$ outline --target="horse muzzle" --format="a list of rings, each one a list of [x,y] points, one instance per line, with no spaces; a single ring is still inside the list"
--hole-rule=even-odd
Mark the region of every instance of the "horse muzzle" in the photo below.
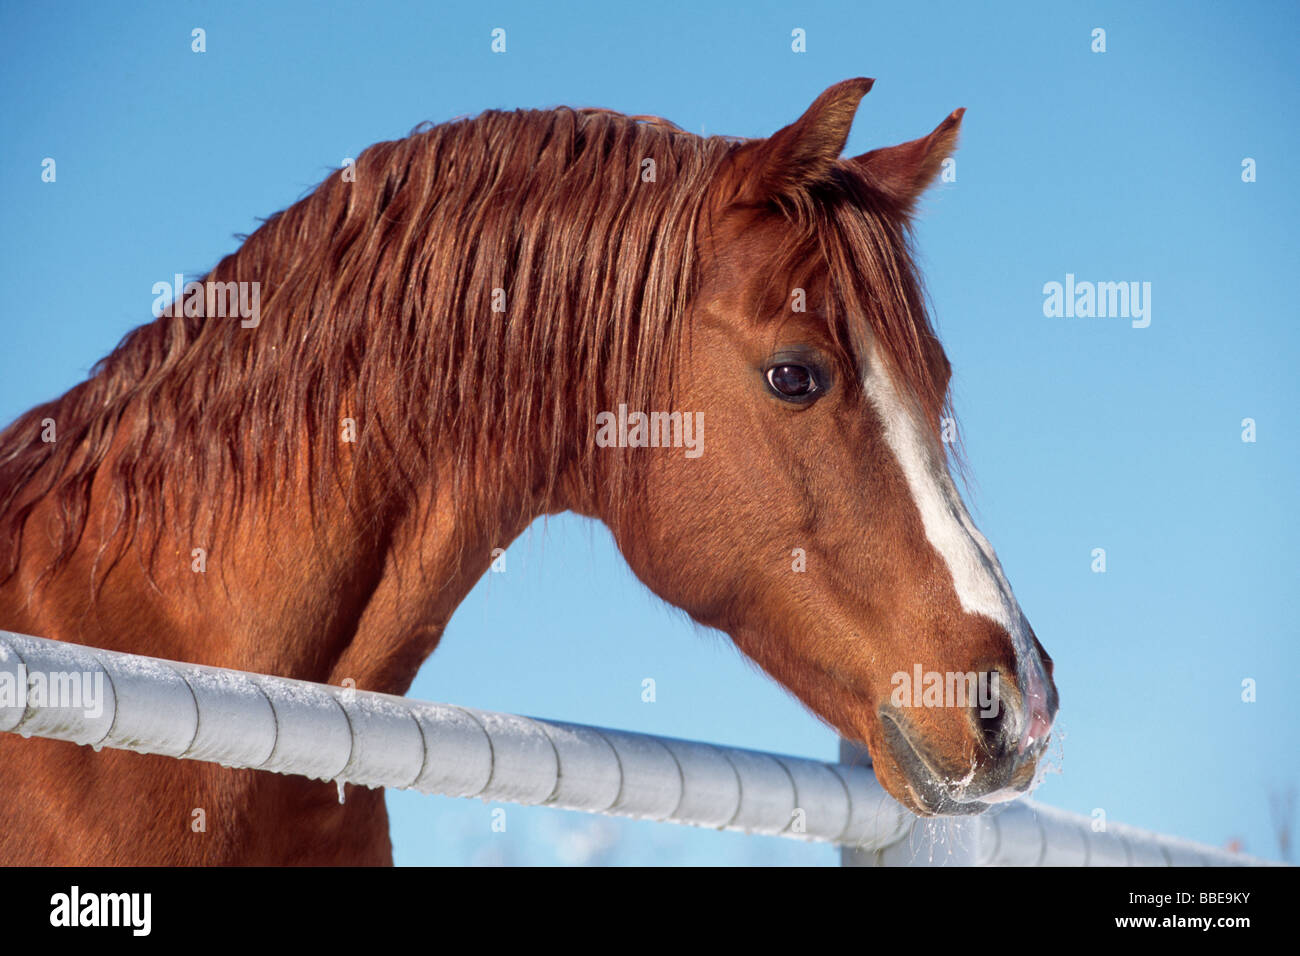
[[[1056,689],[1048,682],[1045,689],[1034,688],[1024,697],[1005,704],[992,718],[974,707],[968,711],[967,729],[956,746],[949,744],[945,754],[943,742],[927,735],[917,723],[910,720],[902,707],[884,706],[878,712],[885,751],[875,762],[886,788],[912,811],[922,816],[979,814],[996,804],[1018,798],[1038,783],[1040,762],[1048,747],[1057,707]]]

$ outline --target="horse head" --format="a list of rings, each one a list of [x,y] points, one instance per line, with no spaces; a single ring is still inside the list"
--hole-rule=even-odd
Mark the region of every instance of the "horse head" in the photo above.
[[[699,283],[673,352],[674,412],[697,421],[695,454],[660,450],[647,460],[643,484],[632,497],[609,495],[597,506],[635,572],[660,596],[730,636],[740,649],[846,737],[868,745],[879,780],[897,798],[918,813],[973,813],[1031,786],[1058,706],[1050,662],[1015,597],[993,549],[971,520],[949,469],[948,360],[927,318],[906,232],[913,208],[955,145],[962,112],[955,112],[925,138],[841,160],[855,110],[873,81],[858,78],[827,89],[799,120],[767,139],[737,143],[720,166],[700,223]]]

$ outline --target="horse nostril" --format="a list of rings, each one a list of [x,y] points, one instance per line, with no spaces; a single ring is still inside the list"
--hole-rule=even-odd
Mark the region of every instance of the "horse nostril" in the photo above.
[[[987,680],[981,680],[976,695],[968,698],[970,721],[982,744],[984,753],[998,761],[1015,752],[1022,727],[1019,690],[1015,678],[1002,668],[995,666],[989,670]]]
[[[1009,750],[1013,743],[1014,731],[1008,729],[1008,712],[1005,707],[987,708],[977,706],[971,709],[973,721],[983,741],[985,751],[991,754],[1000,754]]]

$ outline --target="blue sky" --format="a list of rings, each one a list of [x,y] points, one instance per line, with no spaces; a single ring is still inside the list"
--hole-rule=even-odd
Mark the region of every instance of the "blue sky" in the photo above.
[[[975,480],[971,504],[1058,670],[1062,767],[1036,793],[1046,803],[1218,844],[1239,837],[1249,851],[1274,856],[1267,792],[1300,782],[1297,614],[1297,314],[1297,135],[1293,3],[1047,5],[801,3],[653,5],[482,3],[191,3],[5,5],[0,11],[0,332],[0,420],[67,390],[129,329],[149,319],[153,282],[206,271],[263,217],[294,202],[345,158],[415,126],[495,107],[593,105],[665,116],[695,132],[764,136],[796,118],[826,85],[856,75],[876,76],[847,146],[851,154],[925,134],[956,106],[968,107],[954,181],[926,200],[917,240],[938,326],[955,369],[956,400]],[[417,697],[832,759],[836,738],[718,635],[699,630],[636,583],[603,529],[566,515],[536,526],[509,550],[507,573],[487,576],[464,603],[411,691]],[[506,833],[493,833],[484,803],[390,793],[397,862],[835,863],[826,847],[510,807]],[[1070,273],[1082,280],[1151,282],[1152,324],[1140,330],[1121,319],[1044,317],[1042,286]],[[207,53],[191,53],[191,28],[207,30]],[[489,51],[492,28],[507,30],[507,53]],[[807,31],[807,53],[790,52],[793,28]],[[57,159],[57,182],[41,182],[43,158]],[[644,677],[656,679],[658,701],[640,702]],[[1093,28],[1106,29],[1106,53],[1090,52]],[[1257,182],[1241,182],[1243,158],[1257,161]],[[1257,442],[1240,440],[1245,417],[1257,421]],[[1257,681],[1257,702],[1240,701],[1245,678]],[[1090,570],[1096,547],[1106,548],[1107,572]]]

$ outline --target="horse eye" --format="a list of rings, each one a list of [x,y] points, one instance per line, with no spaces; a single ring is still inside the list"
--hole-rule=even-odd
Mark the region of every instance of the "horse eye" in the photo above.
[[[794,364],[772,366],[766,373],[767,380],[772,389],[782,397],[791,398],[805,398],[818,391],[816,377],[808,367]]]

